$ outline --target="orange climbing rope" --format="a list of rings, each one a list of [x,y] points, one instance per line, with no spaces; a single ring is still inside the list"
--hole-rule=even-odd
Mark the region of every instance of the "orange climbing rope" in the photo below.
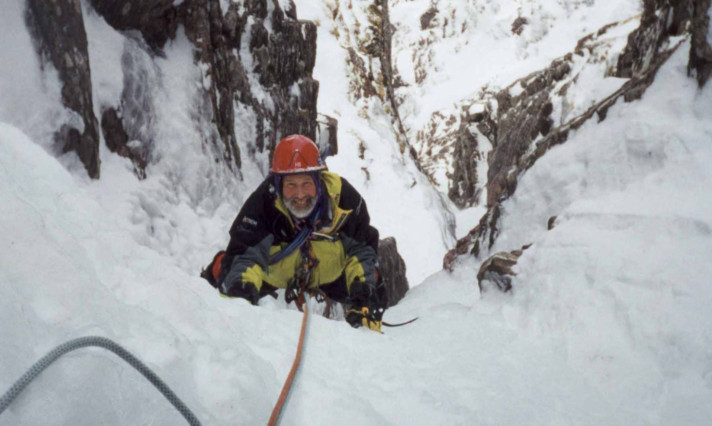
[[[308,309],[308,303],[304,303],[303,316],[299,340],[296,355],[290,371],[284,384],[278,400],[273,409],[272,413],[268,422],[268,426],[275,426],[279,420],[282,409],[287,398],[295,376],[300,365],[307,323],[309,307]]]

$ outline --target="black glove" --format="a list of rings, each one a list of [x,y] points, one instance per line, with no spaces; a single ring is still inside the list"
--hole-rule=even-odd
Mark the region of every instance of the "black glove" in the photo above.
[[[220,288],[221,293],[229,297],[237,297],[247,299],[252,305],[257,305],[259,298],[259,292],[253,283],[240,281],[237,281],[229,284],[224,282]]]
[[[383,309],[380,308],[374,311],[369,310],[366,306],[359,309],[352,308],[346,312],[345,319],[352,327],[357,328],[363,326],[377,332],[382,333],[381,329],[382,323]]]
[[[351,284],[350,293],[351,304],[355,307],[359,308],[364,307],[368,307],[372,312],[380,308],[386,308],[384,307],[378,292],[376,286],[361,281],[357,279]]]
[[[380,297],[378,289],[375,285],[368,284],[359,280],[355,280],[351,285],[350,292],[351,308],[345,313],[345,319],[351,326],[356,328],[364,326],[374,331],[381,332],[382,318],[385,309],[384,300]]]

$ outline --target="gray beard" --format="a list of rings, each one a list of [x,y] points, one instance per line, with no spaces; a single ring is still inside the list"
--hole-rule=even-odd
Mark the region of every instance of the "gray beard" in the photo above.
[[[288,210],[292,215],[298,219],[303,219],[308,217],[312,212],[316,204],[316,198],[309,197],[309,203],[306,207],[302,208],[298,208],[293,205],[293,199],[285,199],[284,202]]]

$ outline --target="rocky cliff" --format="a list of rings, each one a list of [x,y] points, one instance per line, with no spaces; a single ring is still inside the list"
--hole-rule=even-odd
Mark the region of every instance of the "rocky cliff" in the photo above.
[[[319,85],[312,77],[316,51],[316,27],[312,22],[297,20],[295,4],[270,0],[249,0],[225,3],[218,0],[188,0],[181,2],[170,0],[90,0],[86,5],[77,0],[31,1],[27,3],[26,23],[34,35],[37,50],[44,62],[58,69],[65,107],[77,113],[77,125],[57,130],[56,140],[67,151],[76,151],[91,177],[99,178],[98,150],[100,137],[99,127],[109,149],[131,159],[139,176],[145,176],[147,165],[158,160],[154,154],[154,142],[148,118],[153,100],[147,89],[126,75],[154,74],[152,62],[161,59],[164,48],[181,30],[193,45],[194,65],[202,76],[198,105],[192,113],[202,139],[194,142],[205,146],[204,151],[239,175],[242,158],[246,155],[253,159],[267,155],[281,136],[292,133],[302,133],[319,140],[318,132],[328,136],[327,126],[320,132],[316,107]],[[92,105],[92,81],[84,18],[84,13],[97,13],[111,26],[125,35],[136,48],[123,52],[122,65],[125,76],[120,100],[115,105]],[[249,132],[249,140],[237,140],[236,131],[248,118],[255,128]],[[331,143],[335,146],[335,123],[332,119],[328,124],[331,128]],[[241,144],[248,152],[240,152]],[[290,5],[283,10],[281,4]]]
[[[63,84],[61,91],[63,104],[72,112],[76,119],[56,130],[55,137],[55,144],[60,146],[63,152],[76,152],[91,178],[99,178],[100,172],[98,123],[93,111],[92,90],[86,34],[84,27],[81,6],[79,0],[57,0],[53,1],[35,0],[28,0],[26,6],[26,21],[36,43],[36,49],[43,65],[50,64],[55,67]]]
[[[399,101],[394,91],[401,82],[397,69],[393,66],[392,49],[392,40],[395,29],[391,22],[388,0],[338,0],[326,4],[330,10],[335,23],[334,34],[348,51],[348,66],[351,71],[350,92],[351,100],[360,106],[364,116],[369,114],[368,110],[375,105],[390,116],[394,134],[398,142],[401,153],[410,153],[407,132],[403,125],[399,111]]]
[[[445,122],[450,124],[432,135],[449,140],[448,151],[456,154],[450,184],[450,197],[460,208],[482,202],[488,208],[478,226],[469,232],[445,258],[444,267],[449,267],[457,256],[469,252],[478,257],[487,252],[497,238],[501,203],[515,192],[519,177],[553,146],[567,141],[568,133],[589,120],[604,120],[609,107],[619,99],[629,102],[639,99],[654,79],[657,71],[677,48],[685,37],[693,37],[693,46],[690,55],[690,69],[702,86],[709,76],[709,41],[701,40],[700,34],[707,34],[709,5],[704,2],[682,1],[651,1],[644,1],[644,11],[641,17],[608,25],[580,40],[573,52],[553,61],[549,67],[518,80],[503,90],[493,93],[483,93],[479,98],[461,102],[460,112],[449,117],[433,116],[431,128],[438,128],[437,123]],[[598,77],[599,100],[591,105],[577,105],[573,100],[581,82],[591,85],[591,74],[583,72],[597,67],[601,70]],[[484,158],[482,144],[491,150]],[[603,77],[611,77],[607,88]],[[483,176],[482,169],[486,169],[486,179],[477,179]]]
[[[75,152],[91,178],[100,178],[99,154],[102,137],[108,150],[130,160],[135,174],[143,180],[151,175],[153,165],[168,164],[156,170],[160,183],[150,196],[142,197],[140,212],[162,219],[164,215],[148,198],[164,198],[175,204],[187,194],[193,207],[212,207],[227,196],[239,201],[233,182],[249,166],[250,181],[260,180],[268,168],[270,155],[280,137],[297,132],[309,136],[330,154],[337,154],[337,121],[317,113],[316,104],[320,85],[312,76],[316,55],[316,27],[313,22],[298,20],[294,2],[271,0],[247,0],[226,2],[218,0],[27,0],[25,18],[43,67],[57,69],[63,106],[72,112],[69,122],[56,130],[54,143],[64,152]],[[393,237],[381,242],[381,272],[385,280],[392,305],[403,297],[408,288],[403,259],[399,255]],[[388,43],[380,39],[368,49],[376,57],[387,55]],[[382,31],[373,21],[373,31]],[[152,225],[146,232],[155,233]],[[179,56],[187,52],[188,60]]]

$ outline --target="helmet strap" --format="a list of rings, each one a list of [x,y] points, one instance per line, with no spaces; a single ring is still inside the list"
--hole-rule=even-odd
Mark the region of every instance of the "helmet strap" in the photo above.
[[[273,175],[272,173],[273,185],[275,186],[277,193],[280,198],[282,197],[282,177],[280,174],[274,173]]]

